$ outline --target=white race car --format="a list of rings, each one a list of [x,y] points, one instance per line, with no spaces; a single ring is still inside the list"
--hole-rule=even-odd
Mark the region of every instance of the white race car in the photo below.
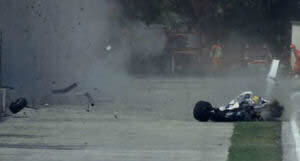
[[[224,122],[231,121],[257,121],[272,120],[276,120],[281,117],[284,110],[284,107],[280,105],[278,101],[270,101],[258,96],[255,96],[252,91],[248,91],[242,93],[225,106],[218,107],[213,107],[209,102],[203,101],[199,101],[195,106],[193,112],[195,119],[202,122],[210,120],[215,121],[220,121]]]

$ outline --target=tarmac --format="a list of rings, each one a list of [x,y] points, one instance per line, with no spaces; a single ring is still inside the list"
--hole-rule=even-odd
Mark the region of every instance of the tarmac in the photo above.
[[[80,161],[84,160],[91,161],[150,161],[154,160],[173,161],[206,161],[210,160],[217,161],[226,161],[234,125],[230,123],[201,123],[194,120],[192,114],[192,110],[195,103],[200,100],[207,100],[217,105],[226,103],[243,91],[251,88],[255,82],[238,79],[215,79],[211,78],[203,79],[191,79],[138,79],[132,82],[133,86],[128,88],[126,97],[115,97],[113,102],[98,103],[93,107],[73,105],[56,105],[38,106],[39,110],[26,109],[0,123],[0,160],[19,161],[56,161],[65,160]]]
[[[0,141],[0,160],[22,161],[50,161],[69,160],[80,161],[85,160],[96,161],[136,161],[163,160],[198,160],[205,161],[209,160],[220,161],[226,161],[232,130],[232,124],[201,123],[194,121],[170,120],[153,120],[148,117],[143,118],[129,115],[121,115],[117,120],[114,114],[97,111],[87,112],[80,107],[71,106],[67,107],[61,106],[53,106],[36,111],[26,110],[26,114],[22,113],[6,121],[1,124]]]
[[[290,102],[288,106],[289,106],[289,113],[290,117],[285,121],[282,124],[282,142],[283,156],[282,160],[285,161],[299,161],[300,159],[300,129],[299,131],[300,123],[300,112],[299,108],[300,98],[300,93],[298,92],[294,92],[289,96]]]

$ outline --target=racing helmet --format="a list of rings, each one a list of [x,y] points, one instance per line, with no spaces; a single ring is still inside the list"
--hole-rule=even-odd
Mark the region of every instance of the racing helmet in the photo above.
[[[260,97],[258,96],[254,96],[250,99],[256,104],[258,104],[260,100]]]
[[[253,96],[253,92],[251,91],[247,91],[242,93],[241,93],[239,97],[241,97],[245,99],[249,99]]]

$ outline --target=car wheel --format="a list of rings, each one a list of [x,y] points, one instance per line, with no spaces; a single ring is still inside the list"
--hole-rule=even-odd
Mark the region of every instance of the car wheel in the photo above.
[[[202,122],[208,121],[210,119],[211,115],[211,113],[210,113],[213,107],[212,106],[209,102],[201,101],[199,101],[195,106],[193,112],[194,118],[199,121]]]
[[[27,100],[24,98],[20,98],[18,99],[14,102],[11,103],[9,107],[10,111],[14,114],[15,114],[19,112],[27,106]]]

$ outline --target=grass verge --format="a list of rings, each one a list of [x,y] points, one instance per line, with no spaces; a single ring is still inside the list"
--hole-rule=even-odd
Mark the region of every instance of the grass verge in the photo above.
[[[231,141],[232,144],[230,148],[229,153],[228,161],[281,161],[282,157],[281,142],[281,122],[250,122],[248,123],[236,123],[234,129],[233,135]]]

